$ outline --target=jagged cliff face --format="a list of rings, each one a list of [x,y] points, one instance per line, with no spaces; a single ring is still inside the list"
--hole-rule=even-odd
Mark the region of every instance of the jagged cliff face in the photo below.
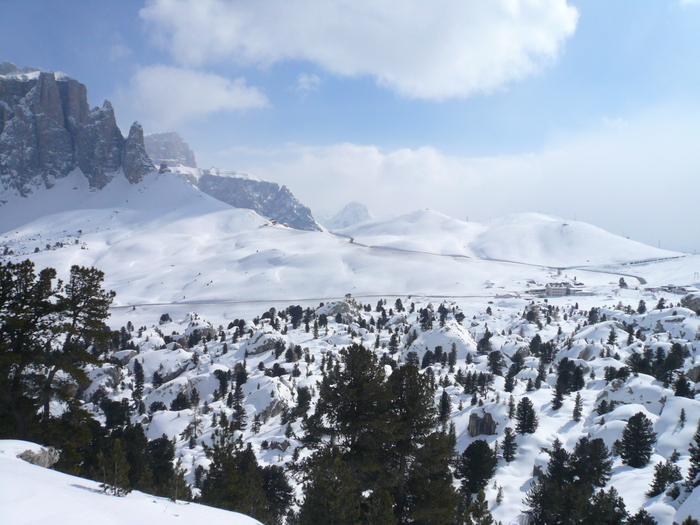
[[[300,230],[320,231],[319,227],[313,218],[309,208],[301,204],[287,188],[276,183],[237,176],[236,172],[226,172],[219,170],[205,170],[195,185],[203,192],[217,199],[236,207],[253,209],[261,215]]]
[[[40,186],[51,187],[54,180],[65,176],[78,167],[94,189],[102,189],[121,168],[127,179],[133,183],[140,181],[146,173],[155,170],[143,147],[143,132],[138,122],[133,125],[128,138],[124,139],[117,125],[112,106],[107,100],[101,108],[88,109],[86,87],[75,80],[59,73],[18,69],[8,62],[0,64],[0,183],[4,189],[14,189],[24,197]]]
[[[210,196],[234,207],[252,209],[262,216],[297,229],[311,231],[322,231],[314,219],[309,208],[300,203],[286,186],[281,186],[277,183],[260,180],[239,172],[222,170],[214,168],[208,170],[178,166],[168,168],[184,181]]]
[[[301,204],[287,188],[278,184],[253,178],[242,173],[214,168],[207,170],[197,168],[194,153],[178,133],[173,132],[146,135],[145,140],[146,149],[150,157],[156,165],[166,164],[170,170],[183,180],[201,191],[223,202],[235,207],[252,209],[261,215],[297,229],[315,231],[322,230],[312,216],[309,208]]]

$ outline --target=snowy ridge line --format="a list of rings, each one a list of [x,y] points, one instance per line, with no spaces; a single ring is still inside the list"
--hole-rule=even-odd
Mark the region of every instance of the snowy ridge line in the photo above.
[[[454,259],[464,259],[478,261],[483,261],[496,262],[526,266],[551,270],[576,270],[607,274],[633,278],[637,279],[641,285],[647,284],[647,280],[642,277],[635,275],[581,266],[553,266],[502,259],[470,256],[461,254],[441,254],[430,252],[403,249],[396,247],[369,245],[355,242],[353,237],[343,235],[331,232],[328,233],[345,239],[349,239],[349,243],[361,247],[377,250],[434,256],[439,257],[446,257]],[[687,255],[672,257],[652,259],[623,263],[619,265],[642,264],[653,262],[662,262],[668,260],[678,259],[686,257]],[[475,296],[466,296],[469,297],[477,297]]]

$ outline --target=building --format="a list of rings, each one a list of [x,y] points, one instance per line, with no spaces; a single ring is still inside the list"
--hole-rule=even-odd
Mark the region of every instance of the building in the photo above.
[[[571,285],[567,283],[547,283],[545,290],[546,295],[552,297],[560,297],[567,296],[572,294],[571,289]]]

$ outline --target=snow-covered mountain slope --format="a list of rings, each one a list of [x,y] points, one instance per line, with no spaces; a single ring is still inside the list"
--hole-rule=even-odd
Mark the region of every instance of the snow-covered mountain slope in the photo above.
[[[560,267],[608,265],[679,256],[681,254],[651,247],[610,233],[586,223],[565,220],[552,216],[534,213],[511,215],[485,223],[471,223],[460,221],[431,210],[422,210],[391,219],[369,221],[337,232],[354,238],[356,242],[368,245],[425,252],[460,255],[489,259],[515,261],[532,264]]]
[[[454,254],[475,255],[471,246],[490,237],[485,225],[466,223],[432,212],[418,212],[389,221],[371,221],[343,231],[356,237],[354,242],[344,237],[323,232],[300,231],[269,222],[250,210],[235,209],[194,189],[170,173],[155,174],[135,185],[118,176],[101,191],[91,191],[84,178],[77,172],[61,180],[51,190],[39,189],[27,199],[12,201],[0,208],[0,250],[6,260],[19,260],[30,257],[41,266],[55,266],[65,276],[72,264],[95,266],[106,272],[106,286],[117,291],[117,305],[177,303],[188,309],[187,304],[342,298],[347,292],[357,296],[426,294],[439,296],[496,295],[528,292],[552,282],[576,278],[592,291],[616,289],[619,276],[580,270],[559,272],[549,268],[445,255]],[[601,268],[612,273],[641,275],[653,285],[684,285],[698,283],[696,272],[700,272],[700,257],[690,256],[658,263]],[[600,250],[588,243],[585,264],[596,270],[593,261],[610,266],[628,244],[638,250],[631,255],[645,259],[662,255],[675,255],[620,238],[584,224],[577,226],[601,239]],[[539,264],[559,264],[560,249],[552,242],[540,243]],[[529,222],[533,238],[559,235],[534,221]],[[585,249],[578,247],[574,236],[570,252],[582,258]],[[526,260],[516,248],[506,255],[514,261]],[[509,228],[503,226],[495,231],[504,239]],[[612,252],[613,241],[617,241],[622,248]],[[633,278],[627,278],[633,287],[638,282]]]
[[[372,218],[366,206],[363,204],[356,202],[352,202],[344,206],[338,213],[320,223],[329,230],[337,230],[347,228],[362,222],[371,220]]]
[[[30,464],[15,456],[27,450],[39,451],[41,446],[24,441],[0,440],[0,520],[3,524],[22,525],[46,524],[57,525],[164,525],[188,524],[227,525],[259,525],[258,521],[244,515],[215,508],[181,501],[173,502],[167,499],[137,492],[133,492],[124,497],[116,497],[102,492],[99,483]]]

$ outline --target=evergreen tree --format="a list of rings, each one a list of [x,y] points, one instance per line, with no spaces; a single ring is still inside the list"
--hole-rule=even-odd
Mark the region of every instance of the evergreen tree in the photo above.
[[[141,363],[135,358],[133,367],[134,375],[134,391],[133,396],[134,400],[139,401],[141,400],[143,392],[145,379],[143,367]]]
[[[35,436],[40,422],[46,427],[51,421],[50,404],[53,399],[69,401],[76,396],[72,386],[86,384],[88,380],[83,368],[85,364],[94,362],[97,355],[106,350],[113,335],[104,327],[115,292],[107,292],[102,289],[104,274],[97,269],[72,266],[67,284],[56,280],[56,271],[50,267],[42,270],[36,275],[33,262],[27,260],[17,263],[0,264],[0,437],[27,438]]]
[[[559,441],[555,440],[549,452],[550,458],[546,472],[539,477],[527,494],[526,501],[530,508],[528,512],[534,525],[546,525],[553,524],[570,525],[583,523],[593,525],[599,523],[616,523],[621,502],[614,493],[594,493],[594,488],[604,486],[610,478],[612,462],[603,441],[598,438],[591,440],[582,437],[571,454],[564,449]]]
[[[440,400],[439,407],[439,420],[444,423],[448,420],[451,413],[452,407],[452,402],[448,393],[443,389]]]
[[[695,392],[690,383],[686,378],[684,374],[680,374],[674,383],[674,395],[680,397],[685,397],[690,399],[694,399]]]
[[[594,494],[587,509],[586,515],[582,523],[585,525],[621,525],[625,523],[625,519],[628,515],[623,501],[614,487],[610,487],[607,491],[601,490]]]
[[[516,422],[516,432],[520,434],[530,434],[535,432],[538,426],[538,418],[534,410],[533,404],[528,397],[523,397],[517,406],[516,413],[517,424]]]
[[[506,427],[504,431],[504,439],[502,445],[502,455],[505,461],[509,463],[515,460],[515,456],[517,451],[516,435],[510,427]]]
[[[349,462],[351,468],[364,476],[373,477],[381,470],[378,456],[381,452],[382,444],[387,442],[389,429],[386,423],[387,407],[388,402],[385,384],[385,370],[373,352],[361,345],[354,344],[341,351],[341,363],[337,363],[326,375],[321,382],[314,421],[325,422],[325,427],[316,429],[317,433],[329,436],[332,442],[336,444],[341,452],[344,460]]]
[[[488,509],[488,503],[486,502],[484,490],[480,490],[475,499],[471,501],[465,513],[464,520],[465,525],[494,525],[494,521]]]
[[[582,414],[582,399],[579,392],[577,394],[575,399],[575,403],[572,416],[573,420],[573,421],[578,422],[581,420]]]
[[[657,463],[654,467],[654,478],[649,490],[646,492],[646,496],[651,498],[660,494],[666,490],[671,484],[683,479],[680,468],[670,459],[669,460]]]
[[[635,515],[629,517],[626,522],[626,525],[658,525],[657,521],[644,509],[640,509]]]
[[[514,398],[515,397],[511,395],[509,398],[508,407],[508,415],[509,419],[513,419],[515,416],[516,412],[516,408]]]
[[[622,433],[620,455],[624,463],[634,468],[640,468],[646,465],[651,457],[654,445],[656,441],[656,435],[653,431],[653,424],[641,411],[629,418],[627,424]]]
[[[114,439],[112,446],[107,455],[101,455],[100,459],[104,462],[101,466],[103,473],[103,480],[102,487],[104,491],[107,491],[117,496],[124,496],[132,491],[128,476],[129,466],[121,439]]]
[[[462,480],[462,490],[467,496],[484,490],[486,486],[495,474],[497,463],[497,456],[488,445],[485,440],[480,439],[472,442],[465,450],[461,456],[458,471]]]
[[[270,506],[272,517],[274,523],[280,524],[293,500],[293,490],[288,480],[283,467],[275,465],[271,465],[265,467],[260,470],[263,483],[262,487]]]
[[[299,525],[360,525],[360,500],[356,480],[346,462],[342,461],[340,451],[332,446],[318,453],[312,458],[308,476],[304,486],[305,498],[299,513]]]
[[[691,492],[696,487],[700,485],[700,421],[699,419],[697,428],[693,438],[693,442],[689,446],[690,463],[685,483],[686,491]]]
[[[263,488],[263,477],[250,444],[244,450],[240,437],[234,429],[231,423],[225,428],[215,429],[211,446],[204,444],[205,453],[210,462],[209,468],[201,487],[200,500],[205,504],[246,514],[263,522],[271,520],[270,503]]]

